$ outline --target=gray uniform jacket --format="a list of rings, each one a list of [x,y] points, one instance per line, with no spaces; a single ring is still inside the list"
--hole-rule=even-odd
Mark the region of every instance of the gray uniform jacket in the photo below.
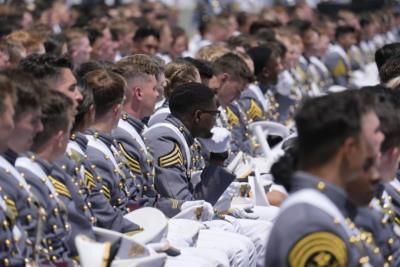
[[[313,205],[305,203],[298,203],[283,210],[276,220],[270,235],[267,248],[266,259],[266,267],[280,266],[278,267],[288,266],[296,267],[311,266],[363,266],[359,264],[369,262],[373,266],[383,266],[383,259],[380,253],[375,254],[373,251],[376,247],[371,247],[363,241],[363,237],[359,235],[350,237],[337,218],[333,218],[330,214]],[[327,182],[323,182],[318,178],[303,172],[296,172],[292,178],[292,191],[295,192],[304,189],[310,188],[317,189],[334,203],[346,220],[349,227],[354,229],[354,223],[351,221],[356,213],[356,209],[349,201],[345,192],[341,189]]]
[[[188,160],[185,154],[185,145],[190,148],[193,144],[194,140],[189,131],[182,123],[179,119],[170,114],[165,121],[175,127],[183,134],[186,144],[182,144],[180,140],[175,133],[168,129],[163,127],[156,130],[145,132],[144,136],[150,149],[154,157],[156,168],[156,187],[161,196],[188,201],[202,199],[214,204],[227,187],[236,177],[219,166],[212,164],[206,165],[201,174],[201,181],[194,188],[191,182],[191,175],[195,170],[195,165],[192,159],[188,169],[186,164]],[[191,154],[190,157],[195,156]]]
[[[102,190],[102,185],[101,180],[98,179],[99,176],[95,168],[91,168],[86,155],[80,155],[77,151],[75,156],[68,156],[64,158],[63,162],[67,167],[67,172],[72,176],[80,177],[84,184],[80,188],[84,193],[85,199],[93,214],[96,219],[95,225],[104,228],[124,233],[134,231],[138,229],[137,225],[124,218],[121,210],[117,208],[112,207],[109,200],[105,196]],[[69,142],[76,142],[82,151],[86,151],[88,139],[81,133],[75,133]],[[84,169],[84,178],[79,172],[82,165]]]
[[[147,148],[143,148],[144,141],[142,136],[145,125],[139,120],[131,116],[124,114],[121,119],[126,122],[131,126],[132,130],[136,132],[138,138],[142,138],[139,141],[133,138],[132,135],[127,132],[121,126],[113,130],[113,137],[115,138],[125,160],[128,164],[130,170],[136,178],[139,193],[137,197],[141,206],[153,206],[163,211],[168,217],[172,217],[180,211],[180,207],[183,201],[171,198],[163,197],[157,192],[157,188],[155,186],[155,169],[153,156],[150,153]]]
[[[40,204],[45,210],[47,214],[46,217],[46,222],[44,226],[43,233],[42,247],[48,252],[41,254],[40,261],[43,262],[47,262],[50,260],[53,262],[65,262],[72,264],[69,258],[69,246],[67,245],[67,241],[71,233],[71,228],[68,223],[67,212],[68,214],[67,208],[61,199],[56,198],[45,184],[45,180],[38,176],[27,167],[18,166],[17,169],[24,174],[26,181],[30,184],[32,192],[35,194],[38,199]],[[26,156],[37,163],[38,157],[29,152]],[[44,174],[48,175],[50,174],[49,170]]]

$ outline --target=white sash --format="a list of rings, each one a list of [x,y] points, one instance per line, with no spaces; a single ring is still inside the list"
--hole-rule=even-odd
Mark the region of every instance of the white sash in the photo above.
[[[31,197],[32,195],[28,184],[26,181],[22,176],[15,168],[14,166],[10,164],[7,160],[2,157],[4,156],[0,156],[0,166],[4,168],[6,170],[10,171],[10,172],[12,175],[22,186],[28,193]]]
[[[85,153],[76,141],[72,140],[71,139],[68,143],[66,151],[67,150],[69,153],[72,150],[76,151],[78,153],[82,156],[86,155],[85,154]]]
[[[86,135],[89,141],[87,145],[98,150],[102,152],[105,156],[109,157],[109,158],[117,171],[121,173],[122,173],[117,163],[113,153],[114,152],[117,150],[114,148],[115,151],[111,151],[109,147],[100,140],[91,135]]]
[[[325,195],[314,189],[303,189],[293,194],[285,201],[281,207],[280,213],[289,208],[298,204],[308,204],[313,206],[328,214],[334,219],[338,219],[340,224],[347,234],[349,238],[352,236],[361,234],[357,228],[350,229],[343,215],[334,203],[327,197]],[[373,267],[368,263],[361,265],[364,267]]]
[[[15,163],[16,167],[19,167],[24,168],[34,173],[39,178],[44,180],[46,185],[51,192],[54,196],[56,199],[58,194],[56,192],[55,188],[46,174],[43,170],[38,163],[26,157],[19,157]]]
[[[154,120],[155,120],[156,117],[160,115],[164,115],[166,117],[169,113],[170,115],[170,109],[168,107],[165,107],[157,109],[154,113],[150,118],[148,124],[148,125],[152,125]]]
[[[316,66],[324,72],[322,73],[328,74],[329,72],[329,71],[326,66],[321,60],[316,57],[312,56],[311,58],[310,56],[310,62]]]
[[[147,149],[142,137],[130,123],[122,119],[120,119],[118,125],[119,128],[123,130],[130,135],[133,139],[137,141],[141,147],[142,148],[143,148],[147,155]]]
[[[191,156],[190,149],[184,136],[180,131],[180,130],[173,125],[169,123],[159,123],[152,126],[145,130],[143,134],[145,135],[149,132],[159,128],[166,128],[172,131],[175,135],[180,143],[184,146],[184,150],[186,158],[187,166],[187,171],[191,170],[190,169],[191,161]]]

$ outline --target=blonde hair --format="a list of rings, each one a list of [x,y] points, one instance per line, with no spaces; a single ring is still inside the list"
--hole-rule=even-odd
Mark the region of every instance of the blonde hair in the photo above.
[[[179,60],[172,61],[166,65],[165,70],[166,85],[164,89],[165,96],[168,98],[174,89],[178,86],[185,83],[192,82],[196,82],[200,76],[198,71],[196,67],[190,63],[182,59],[177,59]]]
[[[213,44],[205,46],[198,50],[195,56],[196,59],[199,59],[211,62],[213,62],[218,58],[230,52],[230,50],[223,45],[221,44]]]

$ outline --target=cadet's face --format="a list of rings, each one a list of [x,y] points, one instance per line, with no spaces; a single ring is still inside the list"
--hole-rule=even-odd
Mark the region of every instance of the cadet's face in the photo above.
[[[183,35],[177,38],[172,46],[172,54],[176,57],[182,56],[182,53],[187,50],[188,43],[187,41],[187,37]]]
[[[92,48],[89,41],[88,37],[84,36],[85,37],[80,38],[74,42],[71,46],[72,47],[70,52],[71,52],[74,64],[77,65],[84,63],[90,60],[90,55],[92,51]]]
[[[226,106],[233,102],[234,100],[239,99],[241,93],[246,87],[248,83],[246,81],[239,79],[241,80],[226,79],[228,80],[223,81],[221,85],[221,86],[217,92],[218,98],[219,103],[224,106]]]
[[[136,52],[138,53],[142,53],[154,56],[158,51],[159,46],[159,42],[154,36],[150,36],[146,38],[139,43],[136,44]]]
[[[214,98],[210,104],[203,109],[197,111],[197,118],[194,118],[198,120],[197,125],[198,129],[195,137],[207,138],[211,138],[212,136],[211,130],[215,125],[218,114],[219,114],[216,97],[214,97]]]
[[[142,86],[143,101],[144,117],[149,116],[154,112],[154,108],[157,101],[159,95],[158,88],[158,83],[154,75],[148,75],[148,79]]]
[[[77,85],[77,82],[75,77],[70,69],[66,68],[65,68],[61,70],[61,73],[58,78],[55,84],[54,85],[54,89],[61,92],[72,99],[74,104],[74,107],[75,111],[78,106],[80,101],[82,101],[82,95]]]
[[[380,150],[381,145],[384,139],[384,135],[380,130],[380,124],[377,115],[373,112],[369,112],[362,117],[362,131],[359,139],[360,151],[360,157],[362,160],[362,165],[359,174],[351,181],[346,186],[349,196],[356,205],[367,205],[370,201],[376,192],[377,186],[380,182],[379,166]]]
[[[33,109],[32,108],[19,115],[19,120],[15,122],[15,127],[12,135],[9,140],[10,146],[14,151],[18,153],[22,153],[30,150],[33,143],[33,140],[36,135],[43,130],[43,125],[41,121],[41,112],[40,108]]]
[[[350,33],[346,34],[341,37],[342,41],[342,43],[345,49],[348,49],[357,43],[356,35],[353,33]]]
[[[6,96],[3,100],[4,110],[0,116],[0,152],[6,151],[4,150],[7,149],[7,143],[14,128],[14,108],[12,99],[10,96]]]
[[[283,71],[284,68],[283,67],[282,61],[280,57],[276,57],[278,58],[272,58],[268,64],[266,68],[267,72],[267,77],[266,77],[270,83],[275,84],[278,82],[278,78],[279,74]]]

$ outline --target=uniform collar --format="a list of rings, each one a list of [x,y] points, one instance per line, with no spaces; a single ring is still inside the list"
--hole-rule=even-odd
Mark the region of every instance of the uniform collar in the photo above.
[[[3,156],[10,164],[14,166],[16,161],[19,156],[18,153],[10,149],[7,149],[3,154]]]
[[[88,140],[84,134],[79,132],[75,132],[75,133],[71,135],[71,140],[76,142],[82,150],[82,151],[86,151],[87,146],[88,142]]]
[[[163,108],[169,108],[169,100],[167,99],[165,99],[161,106]]]
[[[53,167],[51,163],[46,160],[42,157],[36,154],[30,153],[31,152],[27,153],[27,156],[34,161],[40,165],[43,170],[46,174],[46,175],[50,175],[51,172]]]
[[[345,217],[349,217],[351,220],[355,217],[357,210],[356,206],[350,201],[345,191],[337,186],[327,181],[325,181],[311,174],[301,171],[297,171],[294,175],[292,179],[292,191],[297,191],[302,189],[311,188],[316,189],[330,199],[339,209]]]
[[[140,120],[130,115],[125,113],[126,114],[123,114],[121,119],[127,121],[131,126],[135,128],[136,132],[140,134],[144,129],[146,127],[144,123]]]
[[[97,138],[103,142],[109,147],[110,147],[114,144],[114,140],[110,134],[109,134],[98,132],[96,129],[90,128],[85,131],[86,134],[92,135],[96,138]]]
[[[189,146],[189,147],[194,143],[194,139],[189,131],[183,123],[176,117],[171,114],[169,114],[166,119],[166,121],[170,122],[173,125],[180,130],[180,131],[184,136]]]

